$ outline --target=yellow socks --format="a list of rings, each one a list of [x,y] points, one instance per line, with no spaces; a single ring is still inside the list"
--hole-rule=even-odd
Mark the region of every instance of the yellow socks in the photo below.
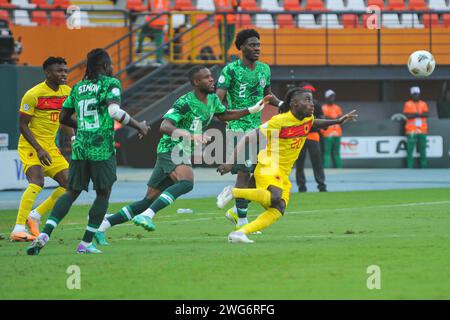
[[[276,222],[282,215],[280,211],[274,208],[269,208],[264,212],[258,216],[255,220],[239,229],[238,231],[242,231],[246,234],[250,234],[268,227],[269,226]]]
[[[66,190],[66,189],[62,187],[57,187],[53,192],[46,200],[35,209],[39,214],[41,216],[43,216],[47,211],[51,210],[58,199]]]
[[[16,224],[21,225],[25,225],[26,221],[27,218],[31,210],[36,197],[40,192],[43,188],[35,184],[30,183],[27,188],[24,192],[20,202]]]
[[[269,207],[271,203],[271,195],[269,191],[268,190],[260,189],[247,189],[233,188],[232,191],[234,198],[241,198],[260,203],[263,207]]]

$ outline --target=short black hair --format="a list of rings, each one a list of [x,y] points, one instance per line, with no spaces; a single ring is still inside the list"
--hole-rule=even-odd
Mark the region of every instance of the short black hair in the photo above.
[[[260,35],[259,34],[256,30],[252,29],[246,29],[242,30],[237,34],[235,42],[235,45],[238,50],[240,50],[241,46],[244,44],[247,39],[254,37],[260,39]]]
[[[98,77],[100,72],[100,68],[105,64],[112,63],[111,59],[108,53],[105,49],[101,48],[97,48],[90,51],[87,55],[87,63],[84,79],[92,80],[96,80]]]
[[[207,69],[207,67],[203,65],[196,65],[189,70],[187,75],[190,82],[193,84],[193,80],[195,76],[200,70]]]
[[[279,113],[285,113],[289,111],[291,102],[295,95],[306,93],[311,93],[311,91],[299,87],[295,87],[295,88],[289,90],[286,95],[284,99],[284,101],[279,108]]]
[[[42,66],[44,71],[50,66],[54,64],[63,64],[67,65],[67,63],[65,59],[61,57],[56,57],[50,56],[52,57],[49,57],[44,61]]]

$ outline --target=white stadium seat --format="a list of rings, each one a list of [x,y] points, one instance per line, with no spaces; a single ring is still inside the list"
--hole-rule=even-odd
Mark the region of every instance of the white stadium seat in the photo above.
[[[446,0],[429,0],[429,1],[428,5],[430,9],[439,10],[450,10],[450,7],[447,5]]]
[[[30,19],[28,12],[25,10],[14,10],[14,24],[18,25],[27,26],[35,26],[39,25],[35,22],[32,22]]]
[[[273,19],[271,14],[256,14],[254,19],[255,25],[256,27],[261,28],[270,28],[270,29],[274,28],[274,24]]]
[[[298,17],[298,24],[297,24],[299,28],[316,29],[321,28],[321,25],[318,25],[316,22],[313,14],[299,14]]]
[[[342,0],[331,0],[333,1],[328,0],[326,5],[327,9],[334,11],[345,11],[346,9],[344,5],[344,1]]]
[[[211,11],[215,11],[215,7],[214,0],[200,0],[198,1],[196,6],[198,10]]]
[[[261,6],[262,10],[273,11],[282,11],[284,10],[282,6],[279,5],[277,0],[261,0],[260,4],[260,8]]]
[[[364,0],[347,0],[347,10],[361,11],[365,11],[366,10],[366,6]]]
[[[400,23],[400,21],[397,13],[382,13],[382,26],[388,28],[404,28]]]
[[[344,28],[343,27],[339,22],[337,14],[321,14],[321,27],[326,28],[326,27],[336,29]]]
[[[19,8],[27,8],[31,9],[36,8],[36,4],[29,3],[28,0],[12,0],[11,3],[11,4],[15,5]]]
[[[420,21],[418,15],[418,14],[409,13],[407,14],[403,14],[401,15],[401,19],[402,23],[401,23],[404,28],[416,28],[421,29],[419,28],[424,28],[424,26]]]

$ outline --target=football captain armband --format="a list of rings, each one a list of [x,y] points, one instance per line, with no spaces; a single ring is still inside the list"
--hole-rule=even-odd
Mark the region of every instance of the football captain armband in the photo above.
[[[264,103],[262,98],[261,100],[260,100],[253,106],[248,108],[249,113],[252,114],[259,112],[264,108]]]
[[[111,117],[112,118],[120,122],[125,125],[129,122],[131,117],[130,117],[128,113],[121,109],[119,105],[117,104],[110,104],[108,107],[108,112]]]

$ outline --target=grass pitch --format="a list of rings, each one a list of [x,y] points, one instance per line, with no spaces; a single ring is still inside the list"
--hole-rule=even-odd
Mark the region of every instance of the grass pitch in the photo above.
[[[157,231],[148,232],[129,223],[109,229],[108,235],[110,246],[100,248],[104,253],[100,255],[76,255],[75,249],[84,231],[89,206],[74,206],[64,221],[54,232],[51,241],[38,256],[26,256],[27,243],[12,243],[7,239],[15,220],[16,210],[0,210],[0,299],[423,299],[450,299],[450,261],[448,255],[450,241],[450,189],[410,190],[293,194],[286,215],[259,236],[249,236],[257,242],[250,245],[234,245],[227,243],[227,235],[233,227],[224,217],[224,211],[216,208],[214,199],[177,200],[172,206],[159,213],[155,220]],[[65,284],[69,276],[66,271],[70,265],[79,265],[81,272],[81,290],[69,290]],[[380,266],[381,273],[381,289],[369,290],[367,268],[372,265]],[[176,214],[176,208],[194,208],[195,214]],[[262,211],[258,205],[252,204],[250,210],[252,219]],[[111,204],[109,211],[116,212],[122,204]]]

